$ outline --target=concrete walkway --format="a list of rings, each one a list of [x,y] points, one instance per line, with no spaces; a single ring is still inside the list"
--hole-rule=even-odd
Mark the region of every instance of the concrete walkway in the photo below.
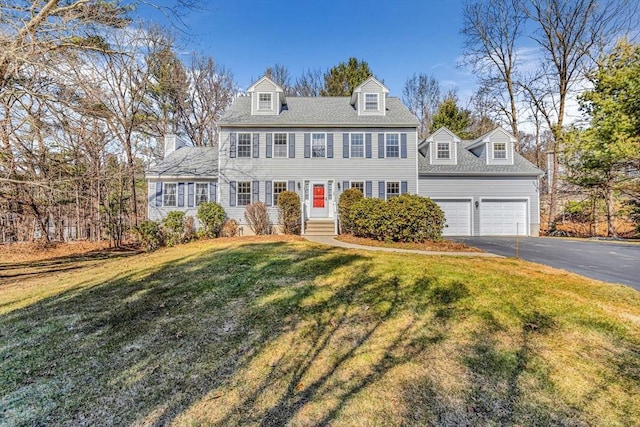
[[[303,237],[312,242],[337,247],[352,249],[366,250],[386,252],[403,253],[408,253],[424,255],[451,256],[484,257],[502,258],[502,256],[486,252],[461,252],[429,251],[409,249],[390,248],[384,247],[366,246],[343,242],[338,240],[331,236],[310,236],[304,235]]]

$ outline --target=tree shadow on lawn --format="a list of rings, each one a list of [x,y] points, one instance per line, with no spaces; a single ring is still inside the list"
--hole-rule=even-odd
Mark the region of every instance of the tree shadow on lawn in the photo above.
[[[314,292],[313,280],[362,259],[360,255],[314,247],[299,250],[282,243],[240,246],[173,261],[140,273],[136,272],[82,289],[69,290],[0,317],[0,424],[15,425],[77,425],[150,423],[159,425],[168,423],[213,389],[223,384],[285,328],[293,327],[287,317],[295,313],[300,302]],[[255,301],[286,289],[288,298],[275,300],[264,307],[255,306]]]
[[[470,315],[466,302],[474,297],[466,283],[425,276],[416,278],[399,270],[374,269],[375,260],[354,252],[307,245],[300,247],[282,242],[215,249],[124,275],[81,289],[69,290],[0,317],[0,425],[162,425],[171,424],[240,425],[329,424],[334,420],[349,424],[345,414],[360,404],[363,395],[375,397],[394,371],[408,364],[420,364],[421,371],[429,371],[427,353],[449,339],[449,333]],[[538,414],[551,423],[573,420],[571,411],[559,412],[537,403],[526,404],[519,378],[534,371],[541,388],[547,387],[547,379],[530,364],[536,353],[529,337],[549,331],[554,323],[538,313],[522,314],[519,347],[505,350],[494,336],[502,327],[489,311],[468,349],[452,355],[470,372],[470,387],[456,402],[450,402],[438,379],[427,374],[406,385],[398,378],[400,409],[407,408],[404,424],[525,424]]]

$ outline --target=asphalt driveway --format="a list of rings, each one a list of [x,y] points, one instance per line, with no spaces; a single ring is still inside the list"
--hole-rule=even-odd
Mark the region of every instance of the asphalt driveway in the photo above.
[[[584,276],[607,282],[624,284],[632,287],[640,291],[640,244],[593,240],[579,240],[543,237],[519,237],[519,258],[574,272]],[[515,257],[516,237],[450,237],[449,239],[462,242],[489,252],[509,257]]]

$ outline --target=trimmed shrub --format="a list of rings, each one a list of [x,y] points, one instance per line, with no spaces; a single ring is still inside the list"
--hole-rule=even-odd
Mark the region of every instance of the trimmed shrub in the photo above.
[[[134,230],[141,243],[141,244],[145,251],[150,252],[156,250],[164,244],[162,231],[159,223],[155,221],[147,220],[140,223],[138,226],[134,227]]]
[[[405,194],[391,199],[387,203],[388,216],[390,220],[389,228],[387,238],[389,240],[405,242],[422,242],[426,240],[436,241],[441,240],[444,226],[444,214],[438,205],[429,198]]]
[[[348,221],[351,227],[351,232],[356,236],[370,238],[380,240],[384,240],[386,217],[385,201],[374,198],[362,198],[352,204],[349,210]]]
[[[279,215],[279,223],[282,227],[282,232],[285,234],[300,234],[300,226],[301,214],[300,199],[297,193],[289,191],[284,191],[279,194],[277,204]]]
[[[246,206],[244,216],[254,234],[259,235],[272,234],[272,224],[268,212],[266,204],[262,202],[255,202]]]
[[[222,206],[214,202],[206,202],[200,204],[196,216],[202,224],[204,229],[204,236],[212,238],[218,237],[226,220],[226,214]]]
[[[444,214],[437,204],[430,199],[414,195],[401,195],[386,202],[380,199],[363,198],[355,202],[350,208],[348,219],[351,225],[352,232],[355,236],[375,239],[382,241],[415,242],[421,242],[427,240],[437,241],[441,239],[444,226]]]
[[[162,221],[162,225],[166,236],[166,244],[169,246],[173,246],[182,243],[182,239],[184,231],[185,217],[185,213],[181,211],[170,211],[167,215]]]
[[[238,232],[239,225],[237,221],[234,219],[228,219],[224,224],[221,231],[221,236],[224,237],[233,237],[237,236]]]
[[[353,233],[353,225],[350,220],[350,210],[353,204],[363,198],[362,192],[358,189],[354,188],[350,188],[343,191],[339,198],[338,205],[338,211],[340,223],[340,231],[343,233]]]

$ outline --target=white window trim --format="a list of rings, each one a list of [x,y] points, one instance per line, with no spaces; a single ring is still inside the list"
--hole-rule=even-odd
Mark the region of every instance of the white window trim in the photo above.
[[[194,185],[194,205],[195,207],[199,206],[197,198],[198,194],[197,189],[199,185],[205,185],[206,187],[206,194],[205,192],[206,197],[206,201],[202,203],[206,203],[210,202],[209,197],[210,199],[210,183],[206,182],[195,182]]]
[[[257,95],[258,96],[257,101],[257,105],[256,107],[258,111],[269,111],[273,110],[273,102],[274,94],[271,92],[258,92]],[[262,94],[269,95],[270,99],[270,106],[268,109],[264,108],[260,108],[260,95],[264,95]]]
[[[236,158],[252,158],[253,152],[253,143],[252,134],[249,132],[239,132],[238,134],[237,132],[236,143]],[[239,155],[240,151],[239,149],[240,145],[240,135],[249,135],[249,156],[245,157],[246,156],[241,156]]]
[[[357,182],[358,183],[362,183],[362,191],[363,197],[365,194],[366,188],[366,181],[362,180],[352,180],[354,181],[349,181],[349,189],[354,188],[353,185],[353,183]]]
[[[253,184],[252,181],[237,181],[236,184],[236,206],[239,207],[247,206],[252,203],[251,199],[253,195],[253,187],[252,189]],[[246,205],[241,205],[239,202],[239,197],[241,193],[239,192],[240,183],[249,183],[249,203]]]
[[[288,181],[284,180],[273,180],[272,183],[272,205],[275,206],[277,205],[277,200],[276,195],[280,193],[275,192],[276,185],[274,184],[279,183],[283,183],[285,188],[283,191],[288,191]]]
[[[364,111],[367,112],[379,112],[380,110],[380,98],[379,93],[364,93]],[[375,96],[376,100],[376,108],[374,109],[370,108],[367,108],[367,97],[368,95],[373,96]]]
[[[310,142],[311,158],[319,159],[322,158],[327,158],[327,133],[319,132],[312,132],[310,136]],[[324,156],[322,157],[317,157],[313,155],[314,151],[313,149],[314,145],[313,143],[314,141],[314,135],[323,135],[324,141]]]
[[[397,196],[399,196],[403,193],[400,192],[402,191],[401,186],[401,181],[389,180],[390,181],[385,181],[385,200],[389,200],[388,184],[391,183],[397,183],[398,185],[398,191]]]
[[[358,132],[354,132],[349,134],[349,158],[366,158],[366,146],[365,137],[366,139],[365,133]],[[353,135],[357,135],[362,135],[362,156],[360,157],[354,157],[352,154],[352,139]]]
[[[288,158],[289,146],[289,134],[285,132],[273,132],[272,135],[272,157],[275,158]],[[281,134],[285,135],[285,155],[283,156],[277,156],[275,146],[276,148],[275,139],[276,141],[275,135],[277,134]]]
[[[397,133],[394,132],[390,133],[385,133],[384,150],[384,158],[401,158],[401,140],[400,133]],[[398,144],[397,143],[398,151],[398,155],[393,157],[388,156],[387,153],[388,153],[387,149],[388,141],[388,136],[391,135],[396,135]]]
[[[439,141],[441,142],[436,142],[435,148],[436,160],[451,160],[451,142],[443,141]],[[439,152],[438,145],[440,144],[446,144],[448,149],[448,156],[446,157],[439,157]]]
[[[494,160],[508,160],[507,143],[503,142],[495,142],[491,144],[492,158]],[[498,150],[500,151],[504,151],[504,157],[496,157],[496,147],[494,147],[498,144],[503,144],[504,146],[504,150]]]
[[[163,182],[162,195],[162,206],[165,207],[178,207],[178,182]],[[166,190],[166,186],[168,185],[175,185],[175,204],[173,205],[169,205],[165,204],[165,197],[167,193]]]

